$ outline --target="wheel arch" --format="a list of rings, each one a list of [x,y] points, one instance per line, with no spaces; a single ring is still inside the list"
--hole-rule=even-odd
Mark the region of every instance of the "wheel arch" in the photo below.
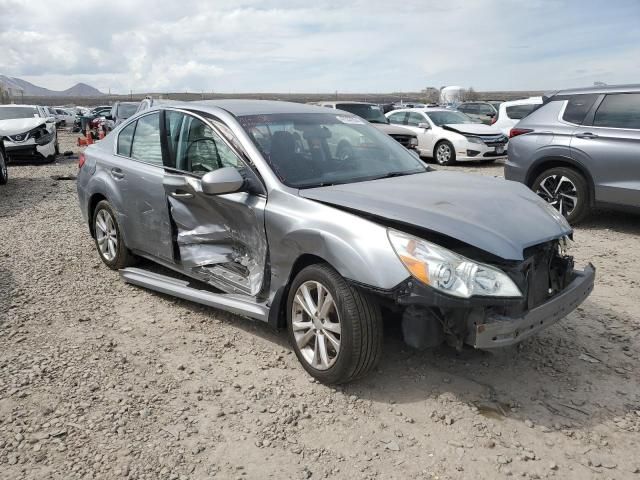
[[[595,184],[593,178],[587,169],[578,161],[572,158],[563,156],[550,156],[541,158],[534,162],[529,169],[525,178],[525,183],[530,189],[533,185],[533,183],[538,176],[546,170],[558,167],[563,167],[573,169],[582,175],[587,182],[589,193],[589,206],[595,206]]]
[[[90,232],[92,237],[95,238],[95,229],[93,223],[93,217],[96,207],[100,201],[104,200],[108,202],[108,198],[104,194],[100,193],[93,193],[90,197],[88,203],[88,208],[87,213]]]

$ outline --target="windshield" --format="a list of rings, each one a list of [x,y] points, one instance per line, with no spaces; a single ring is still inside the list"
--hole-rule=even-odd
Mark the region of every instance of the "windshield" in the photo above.
[[[381,109],[378,105],[364,104],[336,104],[336,108],[342,110],[347,111],[360,117],[372,123],[381,123],[386,124],[388,122]]]
[[[139,104],[120,104],[118,107],[117,111],[117,115],[119,118],[126,119],[132,116],[137,111],[138,105]]]
[[[32,107],[0,107],[0,120],[17,119],[23,119],[30,118],[39,117],[37,109]]]
[[[469,117],[463,113],[455,111],[444,111],[428,112],[427,110],[426,114],[431,120],[435,125],[440,126],[447,124],[455,124],[476,123]]]
[[[428,171],[422,162],[392,138],[372,127],[363,120],[353,115],[325,113],[295,113],[289,114],[254,115],[239,117],[240,122],[280,180],[289,187],[304,188],[357,182],[387,177],[413,174]]]

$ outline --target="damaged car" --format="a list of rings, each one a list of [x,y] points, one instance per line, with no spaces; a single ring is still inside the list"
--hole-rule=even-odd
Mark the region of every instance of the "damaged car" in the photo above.
[[[314,106],[283,102],[244,100],[218,100],[153,107],[130,118],[99,143],[89,146],[80,158],[77,185],[80,208],[102,261],[132,284],[262,321],[276,328],[286,328],[295,354],[308,373],[323,383],[346,383],[369,373],[382,356],[383,316],[400,320],[407,344],[420,348],[443,344],[489,349],[515,344],[558,322],[584,301],[593,288],[595,269],[590,265],[578,270],[566,250],[573,231],[558,212],[523,185],[498,179],[452,172],[434,172],[400,144],[355,115]],[[339,157],[334,139],[361,136],[349,157]],[[135,266],[138,257],[153,261],[165,269]]]
[[[42,107],[30,105],[0,105],[0,130],[4,138],[4,145],[6,154],[11,161],[28,160],[35,160],[54,161],[59,152],[56,124],[56,120]]]
[[[480,161],[488,163],[506,158],[508,138],[497,128],[476,122],[462,112],[439,108],[414,109],[396,110],[388,113],[387,116],[392,124],[401,125],[415,132],[418,137],[418,151],[421,156],[436,160],[439,165],[452,165],[457,162],[468,161]]]

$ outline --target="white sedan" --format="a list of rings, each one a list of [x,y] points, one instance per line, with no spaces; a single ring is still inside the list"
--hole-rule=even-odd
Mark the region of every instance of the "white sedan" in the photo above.
[[[497,128],[487,125],[476,123],[462,112],[439,108],[397,109],[386,114],[391,124],[401,125],[415,132],[418,136],[418,151],[421,156],[435,159],[440,165],[451,165],[458,161],[480,161],[491,162],[499,159],[506,158],[506,154],[508,138]]]

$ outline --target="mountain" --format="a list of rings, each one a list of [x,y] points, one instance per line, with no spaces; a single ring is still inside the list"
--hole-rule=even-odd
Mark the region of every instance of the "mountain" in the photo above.
[[[66,90],[60,91],[56,91],[35,85],[25,80],[18,78],[0,75],[0,85],[10,92],[14,96],[20,95],[29,96],[45,96],[50,97],[55,96],[72,97],[70,96],[81,97],[85,96],[89,97],[100,96],[104,94],[92,86],[83,83],[79,83]]]

